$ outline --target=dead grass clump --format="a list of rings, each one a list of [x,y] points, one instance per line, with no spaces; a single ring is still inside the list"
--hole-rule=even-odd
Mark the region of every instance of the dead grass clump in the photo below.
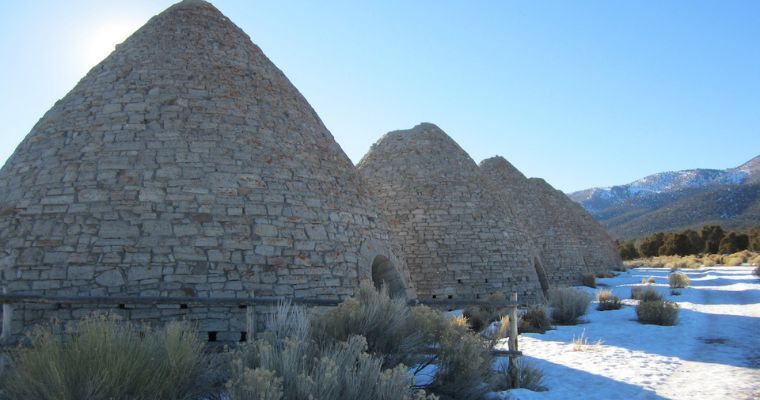
[[[500,377],[504,377],[503,384],[498,387],[499,390],[507,390],[521,388],[527,389],[536,392],[540,392],[548,390],[543,384],[544,376],[543,371],[523,358],[518,358],[511,368],[506,363],[499,369]],[[512,384],[514,375],[518,375],[519,379],[519,387],[513,387]]]
[[[657,300],[653,301],[642,301],[636,308],[637,317],[639,322],[645,324],[653,324],[667,326],[671,326],[677,324],[678,321],[679,307],[676,303],[663,300]]]
[[[597,295],[598,304],[597,309],[601,311],[612,310],[616,310],[622,308],[622,302],[620,298],[614,295],[611,291],[607,290],[601,290]]]
[[[463,328],[468,328],[470,327],[470,323],[467,317],[463,315],[458,315],[460,316],[455,316],[451,317],[450,321],[452,325]]]
[[[171,323],[157,330],[101,316],[87,318],[79,323],[76,331],[66,332],[62,338],[52,333],[51,327],[37,329],[30,335],[31,347],[19,348],[13,356],[12,367],[2,383],[6,398],[24,400],[66,400],[89,399],[98,400],[157,399],[187,399],[203,397],[211,392],[212,383],[206,372],[209,361],[204,351],[204,345],[187,323]]]
[[[690,280],[686,274],[681,272],[674,272],[669,274],[668,278],[669,282],[669,286],[674,289],[685,288],[689,286]]]
[[[590,273],[584,273],[581,278],[582,282],[583,285],[592,288],[596,288],[596,278],[594,274]]]
[[[602,339],[598,339],[597,341],[593,342],[589,341],[588,337],[585,333],[585,328],[579,337],[573,336],[572,342],[573,346],[573,351],[579,352],[593,350],[599,350],[604,343]]]
[[[538,305],[530,305],[522,314],[519,319],[518,326],[518,332],[528,332],[543,333],[547,330],[551,329],[551,319],[547,310],[546,307]]]
[[[560,288],[549,290],[549,303],[552,309],[551,316],[553,321],[557,323],[571,325],[576,324],[579,317],[585,314],[591,301],[591,296],[580,290],[569,288]]]
[[[663,299],[662,295],[654,288],[648,286],[643,288],[641,287],[635,287],[631,288],[631,298],[637,300],[644,302],[649,301],[658,301]]]
[[[490,323],[493,319],[492,313],[478,306],[468,306],[463,312],[463,316],[466,318],[470,328],[475,332],[479,332],[486,328]]]

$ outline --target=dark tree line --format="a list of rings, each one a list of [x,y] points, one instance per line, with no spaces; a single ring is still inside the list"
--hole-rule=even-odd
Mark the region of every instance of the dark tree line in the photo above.
[[[699,232],[689,229],[679,233],[674,232],[666,233],[656,233],[642,239],[625,241],[615,241],[622,259],[627,260],[643,257],[649,257],[665,255],[669,256],[676,255],[680,256],[705,253],[712,254],[729,254],[744,250],[760,251],[760,227],[753,228],[745,232],[725,231],[718,225],[709,225],[701,228]]]

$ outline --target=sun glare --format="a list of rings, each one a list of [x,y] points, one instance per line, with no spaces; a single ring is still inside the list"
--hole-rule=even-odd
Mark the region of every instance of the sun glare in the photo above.
[[[114,50],[116,45],[122,43],[136,28],[124,23],[118,23],[110,22],[109,24],[98,27],[94,29],[84,37],[82,44],[82,55],[79,62],[86,68],[91,68],[108,56]]]

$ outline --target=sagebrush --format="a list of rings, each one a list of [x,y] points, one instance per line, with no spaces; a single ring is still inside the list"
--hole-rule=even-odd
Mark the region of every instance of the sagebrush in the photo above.
[[[656,300],[654,301],[642,301],[636,308],[636,312],[639,322],[645,324],[653,324],[667,326],[678,324],[679,306],[673,302],[662,300]]]
[[[690,280],[686,274],[681,272],[674,272],[668,275],[669,286],[674,289],[685,288],[689,286]]]
[[[206,373],[209,369],[209,360],[204,351],[204,346],[190,324],[179,322],[169,323],[164,328],[156,330],[103,316],[96,316],[81,320],[77,327],[60,335],[55,334],[51,327],[39,327],[30,336],[30,346],[17,349],[12,357],[12,366],[2,383],[5,398],[17,400],[131,400],[196,399],[212,392],[212,381]]]
[[[518,327],[519,332],[532,332],[543,333],[547,330],[551,329],[551,319],[545,306],[539,305],[530,305],[520,316]]]
[[[579,317],[585,314],[591,301],[591,296],[581,290],[570,288],[554,288],[549,291],[549,303],[551,307],[551,316],[553,321],[560,324],[564,324],[568,325],[577,323]]]
[[[603,290],[597,293],[597,298],[598,302],[597,309],[602,311],[611,310],[616,310],[622,308],[623,304],[621,299],[608,290]]]
[[[631,287],[631,298],[636,300],[645,301],[653,301],[662,300],[663,296],[653,287],[648,286],[646,287]]]
[[[311,318],[311,330],[313,338],[322,346],[346,340],[352,336],[359,335],[366,338],[369,353],[383,357],[387,366],[394,366],[401,363],[413,365],[419,355],[418,350],[424,346],[423,339],[424,334],[417,329],[411,308],[401,299],[391,298],[385,289],[378,291],[372,285],[364,283],[360,286],[355,298],[347,299],[338,306]]]
[[[268,322],[267,329],[258,340],[241,345],[235,352],[232,363],[232,376],[226,386],[231,400],[259,399],[263,400],[276,399],[290,400],[303,399],[347,400],[356,398],[375,399],[405,399],[428,398],[424,393],[416,394],[411,388],[411,379],[404,364],[396,364],[392,367],[387,364],[382,354],[370,354],[367,340],[362,335],[350,335],[344,340],[329,340],[324,336],[313,331],[314,322],[309,320],[324,318],[322,314],[309,315],[301,308],[286,303],[280,305]],[[373,317],[368,315],[359,318],[366,321],[372,321]],[[368,307],[363,311],[378,310]],[[348,316],[353,321],[357,316]]]
[[[596,288],[596,278],[594,274],[590,273],[584,273],[581,278],[582,282],[583,285],[592,288]]]

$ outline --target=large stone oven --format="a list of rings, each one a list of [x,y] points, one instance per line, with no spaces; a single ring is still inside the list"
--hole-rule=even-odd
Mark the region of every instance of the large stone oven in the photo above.
[[[199,0],[184,0],[149,21],[92,70],[36,124],[0,172],[0,284],[8,293],[78,296],[171,296],[247,298],[253,295],[335,300],[351,295],[362,279],[388,285],[394,294],[413,299],[416,295],[404,262],[382,218],[372,206],[352,164],[304,98],[247,35],[210,4]],[[176,306],[116,309],[128,318],[159,320],[186,316],[199,321],[201,329],[222,340],[237,340],[243,330],[235,308],[183,308]],[[33,322],[50,318],[73,319],[88,311],[85,307],[23,305],[15,311],[12,327],[14,335]]]

